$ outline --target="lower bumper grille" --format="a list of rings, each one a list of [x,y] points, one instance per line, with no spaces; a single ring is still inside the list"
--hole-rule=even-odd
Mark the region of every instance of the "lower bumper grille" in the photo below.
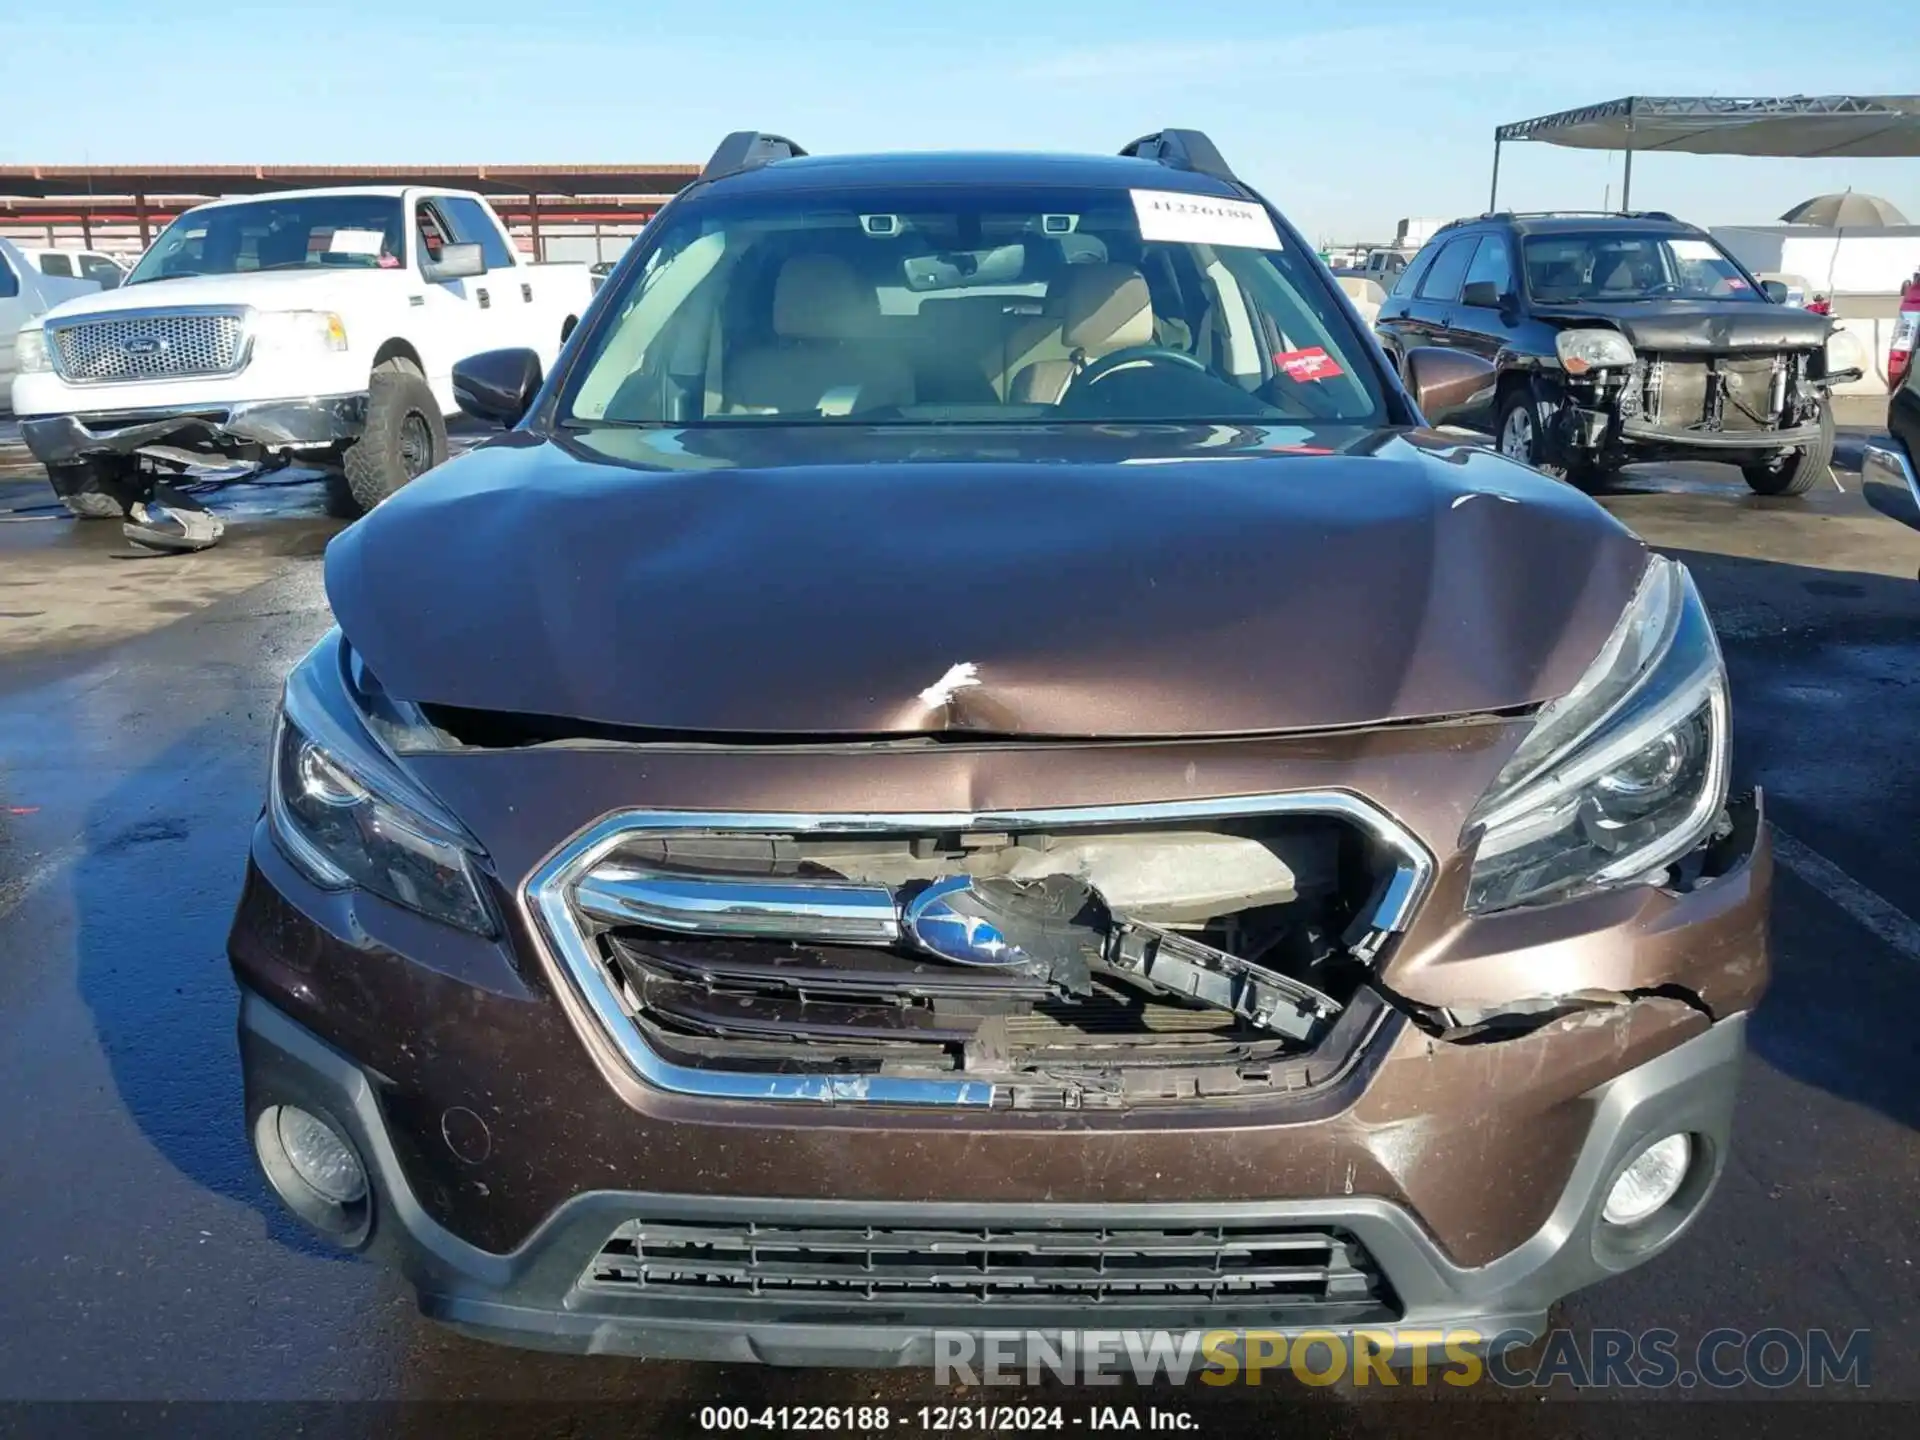
[[[641,1294],[654,1299],[808,1301],[899,1307],[992,1303],[997,1307],[1172,1303],[1185,1307],[1259,1307],[1266,1312],[1298,1310],[1303,1323],[1355,1322],[1391,1316],[1392,1293],[1356,1239],[1342,1232],[1246,1223],[1199,1227],[959,1228],[753,1223],[636,1219],[620,1226],[584,1273],[580,1285],[593,1291]]]

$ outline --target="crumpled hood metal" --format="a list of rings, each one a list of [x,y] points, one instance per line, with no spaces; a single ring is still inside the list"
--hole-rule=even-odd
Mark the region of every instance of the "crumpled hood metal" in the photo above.
[[[1684,300],[1659,299],[1639,301],[1585,302],[1561,306],[1535,304],[1533,314],[1561,326],[1602,323],[1617,327],[1636,348],[1661,353],[1709,353],[1789,349],[1815,349],[1823,346],[1832,327],[1827,317],[1794,307],[1748,301]]]
[[[1038,736],[1156,736],[1277,732],[1507,709],[1564,694],[1599,650],[1645,566],[1643,545],[1583,495],[1490,453],[1431,434],[1160,427],[1080,437],[1036,428],[1003,438],[906,429],[826,436],[756,427],[746,432],[599,431],[593,443],[621,452],[618,463],[580,444],[512,435],[425,476],[335,539],[327,555],[327,592],[341,627],[389,691],[418,701],[637,727],[797,736],[973,731]]]

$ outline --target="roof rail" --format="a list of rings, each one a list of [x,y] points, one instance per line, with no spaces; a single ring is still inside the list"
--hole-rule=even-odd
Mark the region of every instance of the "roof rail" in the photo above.
[[[703,181],[710,181],[732,174],[761,167],[779,160],[805,156],[807,152],[786,137],[754,131],[737,131],[729,134],[721,141],[699,177]]]
[[[1518,219],[1541,218],[1621,218],[1663,220],[1681,224],[1674,215],[1664,211],[1650,211],[1562,209],[1526,212],[1522,211],[1507,211],[1489,212],[1477,218],[1507,218]]]
[[[1184,129],[1165,129],[1131,142],[1120,151],[1120,155],[1153,160],[1170,167],[1212,176],[1238,184],[1238,179],[1208,136],[1201,131]]]

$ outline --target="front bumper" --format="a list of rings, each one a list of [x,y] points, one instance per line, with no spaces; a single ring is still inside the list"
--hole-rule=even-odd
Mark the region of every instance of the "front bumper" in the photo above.
[[[233,404],[19,417],[22,437],[35,458],[47,466],[98,456],[128,456],[143,448],[162,445],[221,454],[236,448],[257,448],[271,452],[325,448],[355,440],[364,427],[368,394],[361,392],[342,395],[240,402]]]
[[[1393,1313],[1381,1323],[1402,1329],[1461,1331],[1510,1344],[1542,1333],[1550,1305],[1569,1292],[1639,1263],[1672,1243],[1697,1216],[1724,1165],[1744,1043],[1744,1015],[1732,1016],[1594,1087],[1580,1098],[1591,1117],[1570,1172],[1545,1222],[1515,1248],[1485,1264],[1464,1267],[1450,1258],[1406,1207],[1368,1194],[1222,1202],[981,1204],[674,1194],[608,1189],[576,1193],[509,1254],[486,1251],[458,1237],[430,1215],[410,1183],[386,1114],[385,1084],[251,990],[242,990],[240,1036],[250,1117],[271,1104],[295,1104],[329,1119],[352,1140],[367,1164],[375,1208],[371,1246],[401,1267],[418,1289],[422,1312],[476,1336],[544,1349],[670,1358],[857,1366],[931,1366],[938,1334],[1019,1334],[1017,1360],[1036,1336],[1057,1347],[1062,1331],[1241,1327],[1344,1332],[1382,1327],[1277,1319],[1246,1309],[1179,1312],[1164,1301],[1136,1317],[1110,1303],[1079,1310],[917,1300],[809,1302],[763,1296],[694,1302],[635,1294],[609,1295],[581,1283],[589,1264],[619,1225],[642,1214],[740,1226],[830,1222],[835,1228],[1126,1225],[1206,1226],[1234,1219],[1340,1229],[1357,1238],[1390,1287]],[[1598,1219],[1603,1199],[1620,1170],[1647,1144],[1677,1130],[1693,1135],[1701,1159],[1668,1216],[1634,1239],[1623,1239]],[[472,1158],[475,1140],[459,1137]]]
[[[1666,448],[1724,452],[1768,452],[1812,446],[1821,439],[1822,427],[1819,422],[1790,429],[1739,432],[1667,429],[1634,421],[1622,421],[1619,432],[1620,440],[1627,445],[1646,445]]]

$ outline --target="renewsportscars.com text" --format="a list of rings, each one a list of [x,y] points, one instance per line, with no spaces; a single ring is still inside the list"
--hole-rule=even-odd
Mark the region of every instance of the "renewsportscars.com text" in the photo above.
[[[1871,1335],[1865,1330],[1714,1329],[1688,1341],[1672,1330],[1552,1330],[1536,1345],[1524,1331],[1486,1333],[1462,1327],[1448,1330],[1380,1329],[1342,1335],[1316,1330],[1293,1335],[1263,1330],[936,1333],[934,1376],[938,1384],[995,1385],[1038,1384],[1044,1377],[1074,1384],[1117,1384],[1128,1377],[1141,1384],[1259,1385],[1267,1377],[1323,1386],[1347,1381],[1360,1386],[1543,1387],[1559,1383],[1605,1389],[1732,1388],[1750,1384],[1772,1389],[1870,1385]]]

